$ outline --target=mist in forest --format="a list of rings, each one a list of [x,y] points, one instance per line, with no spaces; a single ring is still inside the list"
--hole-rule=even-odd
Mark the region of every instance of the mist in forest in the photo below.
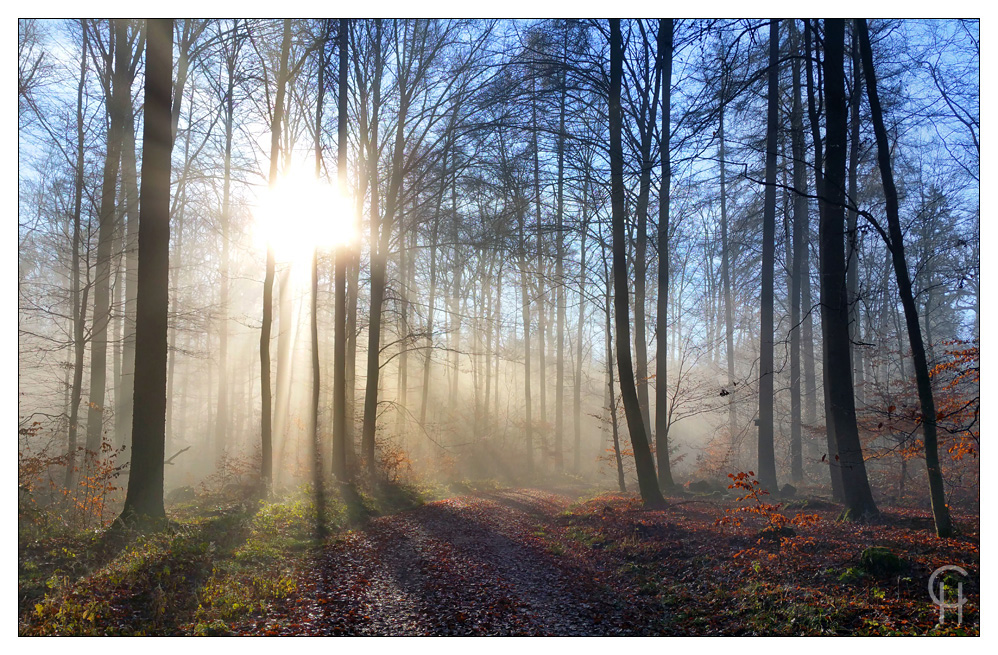
[[[905,498],[929,506],[921,392],[934,393],[940,465],[949,502],[976,505],[980,334],[979,27],[976,21],[870,20],[876,110],[861,50],[863,30],[849,23],[838,35],[838,91],[828,86],[828,45],[818,54],[816,22],[748,20],[635,20],[618,27],[596,20],[176,20],[171,24],[170,61],[157,95],[149,96],[146,21],[19,20],[18,369],[19,489],[44,505],[68,496],[105,523],[117,514],[129,488],[141,382],[163,374],[142,364],[140,279],[159,279],[166,303],[165,412],[159,465],[167,502],[193,492],[266,486],[275,491],[348,480],[441,485],[471,480],[522,486],[576,485],[632,491],[662,490],[727,488],[729,474],[753,470],[768,487],[824,488],[849,504],[867,502],[849,490],[872,490],[868,507]],[[161,132],[168,142],[168,278],[142,271],[141,246],[152,97],[162,104]],[[840,455],[866,464],[862,481],[834,482]],[[839,411],[842,394],[852,398],[852,442]],[[836,210],[840,266],[827,269],[835,241]],[[840,323],[824,313],[836,288]],[[912,351],[912,328],[918,326],[924,355]],[[889,147],[890,195],[880,140]],[[839,441],[827,437],[833,413]]]

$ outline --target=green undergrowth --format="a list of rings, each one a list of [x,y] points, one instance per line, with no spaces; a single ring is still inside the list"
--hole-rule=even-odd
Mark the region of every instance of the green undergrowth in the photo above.
[[[308,484],[265,500],[204,495],[186,503],[168,507],[169,523],[160,531],[145,534],[120,530],[78,532],[39,529],[35,526],[20,526],[18,567],[19,635],[230,635],[234,624],[267,611],[268,607],[290,596],[296,589],[296,573],[321,543],[317,538],[315,500]],[[344,485],[327,491],[324,526],[328,535],[363,524],[372,517],[410,509],[437,495],[430,490],[398,485]]]

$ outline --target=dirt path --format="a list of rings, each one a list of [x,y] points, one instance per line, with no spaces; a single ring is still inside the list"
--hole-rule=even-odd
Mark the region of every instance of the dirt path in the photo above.
[[[298,597],[285,608],[286,616],[268,616],[258,621],[254,633],[332,635],[566,635],[627,634],[632,632],[627,602],[607,590],[606,574],[597,560],[581,553],[552,552],[541,538],[547,530],[558,530],[556,518],[571,502],[571,497],[538,490],[507,490],[437,501],[409,512],[374,519],[363,529],[331,541],[308,574],[299,579]]]

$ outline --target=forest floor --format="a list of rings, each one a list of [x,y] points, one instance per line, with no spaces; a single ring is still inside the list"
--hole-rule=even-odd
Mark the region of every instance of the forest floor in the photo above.
[[[744,514],[730,494],[673,497],[665,510],[646,510],[633,494],[584,492],[580,489],[507,489],[484,487],[455,497],[422,503],[416,498],[331,504],[333,535],[317,546],[301,528],[311,513],[305,498],[263,505],[262,509],[222,508],[214,518],[201,516],[166,533],[112,553],[84,545],[79,558],[93,562],[72,575],[51,566],[68,560],[56,542],[40,540],[19,549],[19,634],[452,635],[794,635],[979,634],[979,517],[955,512],[959,535],[937,540],[927,510],[887,508],[875,523],[838,522],[839,507],[817,498],[794,500]],[[957,610],[948,609],[944,626],[928,593],[928,579],[937,567],[949,564],[965,568],[963,623],[957,627]],[[781,534],[760,530],[778,517],[794,517]],[[956,599],[956,578],[947,579],[947,599]],[[64,542],[67,553],[81,548],[80,542]]]

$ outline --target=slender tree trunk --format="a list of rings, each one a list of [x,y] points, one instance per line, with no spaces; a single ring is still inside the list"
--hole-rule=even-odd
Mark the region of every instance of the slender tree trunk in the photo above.
[[[278,332],[276,382],[276,396],[274,405],[273,430],[277,453],[276,460],[276,470],[272,481],[280,485],[283,476],[286,472],[284,467],[286,450],[291,445],[291,417],[289,412],[290,392],[292,385],[293,362],[291,357],[292,341],[298,341],[298,323],[294,318],[293,297],[294,293],[291,282],[291,265],[290,261],[277,273],[278,283]]]
[[[853,209],[849,209],[847,215],[848,219],[847,238],[847,290],[850,317],[849,332],[856,401],[858,405],[863,405],[863,349],[856,344],[861,341],[860,324],[859,279],[859,233],[857,229],[858,213]],[[851,207],[857,205],[857,182],[860,151],[860,120],[859,115],[862,93],[858,39],[854,32],[851,50],[852,92],[849,101],[850,121],[848,179],[848,200]]]
[[[135,309],[137,298],[138,238],[138,206],[139,194],[137,176],[134,117],[129,93],[129,107],[125,114],[121,167],[121,177],[125,198],[125,210],[126,218],[124,238],[125,282],[125,302],[123,310],[122,366],[121,373],[122,401],[117,412],[116,427],[120,426],[118,437],[119,444],[129,442],[132,421],[132,404],[131,400],[135,367]]]
[[[621,132],[622,128],[621,94],[623,50],[619,19],[611,19],[609,113],[610,141],[609,155],[611,172],[613,278],[614,282],[617,358],[626,417],[633,449],[641,497],[648,507],[662,507],[665,503],[659,489],[654,465],[634,383],[634,375],[630,354],[628,295],[628,279],[625,246],[623,159]]]
[[[169,343],[167,348],[172,355],[168,359],[167,396],[166,425],[166,444],[168,448],[174,441],[174,417],[175,407],[179,404],[174,394],[176,362],[178,358],[177,340],[179,331],[175,327],[168,332]],[[177,214],[176,227],[174,231],[176,235],[176,243],[174,261],[175,266],[179,268],[182,261],[185,201],[181,200]],[[171,281],[171,293],[170,304],[173,308],[178,306],[178,293],[179,283],[176,275]],[[183,192],[183,187],[179,189],[182,198]],[[182,397],[186,398],[186,393]]]
[[[793,163],[793,186],[797,192],[793,197],[792,257],[790,298],[791,304],[791,337],[791,478],[795,483],[803,480],[801,393],[801,297],[802,277],[808,273],[802,265],[807,256],[807,178],[804,160],[805,155],[802,110],[800,59],[795,57],[792,62],[791,150]],[[791,51],[796,54],[799,50],[798,34],[795,21],[790,20]]]
[[[453,420],[458,407],[458,390],[460,382],[461,314],[461,293],[462,271],[459,243],[460,235],[460,221],[457,211],[457,165],[456,151],[452,153],[455,158],[453,162],[455,173],[451,182],[451,220],[450,224],[453,256],[452,265],[453,280],[452,285],[453,290],[450,300],[450,334],[449,339],[451,351],[451,383],[449,393],[449,410]]]
[[[227,431],[230,419],[228,382],[229,284],[231,190],[231,160],[234,110],[234,95],[236,68],[236,59],[240,42],[238,34],[239,23],[237,19],[233,26],[233,50],[226,56],[227,82],[225,101],[225,151],[223,169],[223,193],[221,219],[220,303],[219,338],[219,368],[220,374],[217,404],[215,434],[215,462],[219,462],[226,448],[227,442]]]
[[[386,281],[386,266],[391,234],[393,229],[403,175],[405,128],[411,89],[407,88],[408,72],[402,72],[398,80],[400,97],[389,187],[384,217],[382,221],[375,220],[375,214],[372,206],[371,305],[370,312],[366,394],[365,398],[363,432],[363,449],[369,475],[373,477],[377,469],[375,447],[378,393],[378,384],[380,372],[380,353],[382,313]],[[376,188],[376,175],[372,175],[372,190]],[[374,239],[380,234],[379,240]]]
[[[926,463],[930,494],[936,532],[939,537],[952,536],[953,528],[948,508],[945,502],[945,492],[938,454],[936,412],[928,366],[904,251],[903,236],[900,223],[897,192],[893,177],[890,155],[890,149],[880,104],[869,36],[865,19],[857,19],[856,24],[860,39],[861,54],[868,90],[868,95],[877,144],[879,166],[885,194],[890,241],[889,246],[900,296],[905,313],[906,326],[908,331],[922,416],[923,441],[925,445]]]
[[[84,333],[89,284],[83,290],[81,299],[80,278],[80,250],[82,242],[82,208],[85,156],[84,106],[83,102],[86,79],[88,52],[88,31],[84,20],[81,20],[82,38],[81,64],[77,98],[77,155],[75,172],[72,249],[72,297],[74,325],[74,363],[69,415],[67,453],[68,457],[64,484],[69,490],[76,486],[76,457],[78,445],[79,408],[82,396],[82,383],[86,344]]]
[[[635,244],[634,269],[634,339],[637,392],[642,418],[650,444],[652,425],[650,419],[650,408],[648,386],[649,372],[648,372],[646,300],[647,254],[647,219],[651,180],[652,158],[652,140],[660,90],[660,77],[655,75],[653,95],[649,99],[647,87],[640,89],[641,97],[640,108],[638,112],[638,127],[640,134],[640,157],[641,171],[639,179],[639,192],[635,209],[637,222]]]
[[[735,401],[735,354],[733,308],[730,274],[731,254],[728,235],[725,150],[724,123],[724,111],[726,99],[722,94],[719,112],[719,127],[718,131],[719,149],[721,218],[722,260],[721,264],[722,290],[724,298],[726,353],[729,398],[728,403],[728,416],[729,450],[733,450],[737,428],[737,411]],[[726,84],[726,77],[721,84]]]
[[[114,63],[110,95],[105,99],[110,120],[107,137],[107,152],[104,167],[100,202],[96,276],[94,283],[94,312],[91,339],[91,373],[86,448],[88,457],[95,457],[99,452],[102,439],[106,389],[108,334],[110,314],[110,288],[112,247],[116,218],[115,198],[126,107],[128,61],[130,57],[127,44],[127,26],[124,20],[112,20]]]
[[[148,20],[147,35],[142,173],[138,243],[139,255],[136,331],[136,369],[143,372],[135,380],[131,466],[126,497],[120,520],[125,522],[165,519],[163,492],[166,396],[166,379],[169,277],[171,152],[173,143],[170,119],[170,98],[172,75],[173,21],[168,19]]]
[[[576,334],[576,356],[573,397],[574,437],[573,466],[573,472],[578,474],[580,469],[582,409],[581,396],[582,384],[583,350],[583,333],[585,321],[585,290],[586,284],[587,238],[589,226],[588,202],[590,183],[590,165],[587,161],[584,176],[581,233],[578,294],[579,298],[577,327]]]
[[[531,385],[530,295],[530,287],[527,273],[528,269],[526,249],[524,206],[524,200],[517,194],[515,198],[519,244],[519,263],[520,271],[522,315],[524,335],[524,370],[525,432],[526,462],[528,474],[532,474],[534,469],[533,421],[532,412]]]
[[[310,451],[312,478],[316,509],[315,528],[316,538],[321,539],[326,537],[324,477],[322,468],[322,455],[323,451],[319,427],[319,407],[321,387],[321,376],[318,327],[318,248],[313,248],[311,267],[310,325],[312,377],[312,392],[310,414]],[[321,143],[323,102],[325,93],[325,70],[327,63],[327,45],[330,34],[330,19],[324,21],[318,62],[316,114],[315,121],[315,174],[317,181],[321,179],[322,163],[322,147]]]
[[[430,376],[433,348],[433,325],[437,286],[437,254],[439,230],[439,225],[442,219],[441,210],[446,188],[447,167],[446,167],[448,151],[451,145],[449,137],[445,144],[441,162],[441,173],[440,186],[437,196],[436,211],[431,225],[430,240],[430,283],[426,333],[427,344],[424,359],[422,388],[420,408],[420,425],[425,431],[427,409],[430,392]]]
[[[346,286],[348,249],[342,248],[335,253],[334,268],[334,374],[333,397],[333,454],[332,471],[339,481],[347,480],[347,443],[349,436],[347,424],[347,369],[353,370],[347,360],[347,307]],[[338,191],[345,196],[347,179],[348,53],[348,19],[340,19],[338,33],[338,114],[337,159]],[[377,212],[377,196],[378,192],[377,163],[376,159],[369,163],[373,175],[371,179],[372,201],[372,226]],[[381,23],[379,19],[377,27],[376,51],[380,54]],[[377,115],[372,117],[375,152],[377,139]],[[376,104],[380,99],[380,87],[375,87]],[[380,82],[380,75],[375,78]]]
[[[273,317],[273,289],[275,273],[275,260],[273,246],[268,243],[264,285],[262,326],[260,343],[261,371],[262,418],[261,433],[262,455],[261,477],[265,493],[269,493],[273,477],[273,448],[272,435],[273,431],[270,346]],[[272,189],[277,181],[280,152],[280,136],[283,116],[291,35],[291,19],[285,19],[283,23],[283,33],[273,117],[271,125],[271,140],[269,184]]]
[[[824,365],[827,383],[826,396],[830,402],[825,414],[835,435],[842,478],[842,486],[847,512],[856,519],[877,514],[867,476],[856,420],[853,392],[848,325],[848,298],[846,294],[844,236],[844,203],[845,199],[847,111],[844,90],[844,23],[843,19],[826,19],[824,76],[826,106],[827,157],[822,188],[824,198],[820,228],[822,329],[824,342]]]
[[[656,449],[659,489],[666,493],[674,487],[671,470],[669,441],[668,380],[668,312],[670,249],[669,237],[671,186],[671,89],[674,23],[672,19],[662,19],[659,23],[658,49],[661,60],[662,125],[660,141],[660,151],[662,160],[659,205],[658,248],[659,253],[656,340],[657,363],[656,380]]]
[[[612,280],[607,267],[605,246],[601,244],[603,269],[605,282],[604,306],[606,339],[605,340],[607,364],[607,387],[606,408],[608,412],[611,426],[611,433],[615,459],[618,487],[621,493],[626,493],[626,485],[621,454],[616,406],[616,393],[614,387],[614,368],[613,337],[611,317]]]
[[[556,250],[555,271],[557,324],[556,351],[556,417],[554,453],[556,470],[560,472],[564,467],[563,443],[564,439],[565,369],[565,346],[564,339],[566,328],[566,322],[564,266],[565,249],[564,220],[564,163],[566,96],[566,83],[564,65],[567,58],[567,41],[564,41],[563,66],[560,82],[559,129],[557,148],[557,166],[558,170],[556,224]],[[563,33],[567,40],[567,27]]]
[[[763,222],[760,347],[759,417],[758,452],[759,484],[775,493],[778,489],[775,462],[774,441],[774,285],[775,250],[776,174],[778,114],[779,21],[773,18],[770,22],[769,39],[768,107],[766,161],[766,183]]]

